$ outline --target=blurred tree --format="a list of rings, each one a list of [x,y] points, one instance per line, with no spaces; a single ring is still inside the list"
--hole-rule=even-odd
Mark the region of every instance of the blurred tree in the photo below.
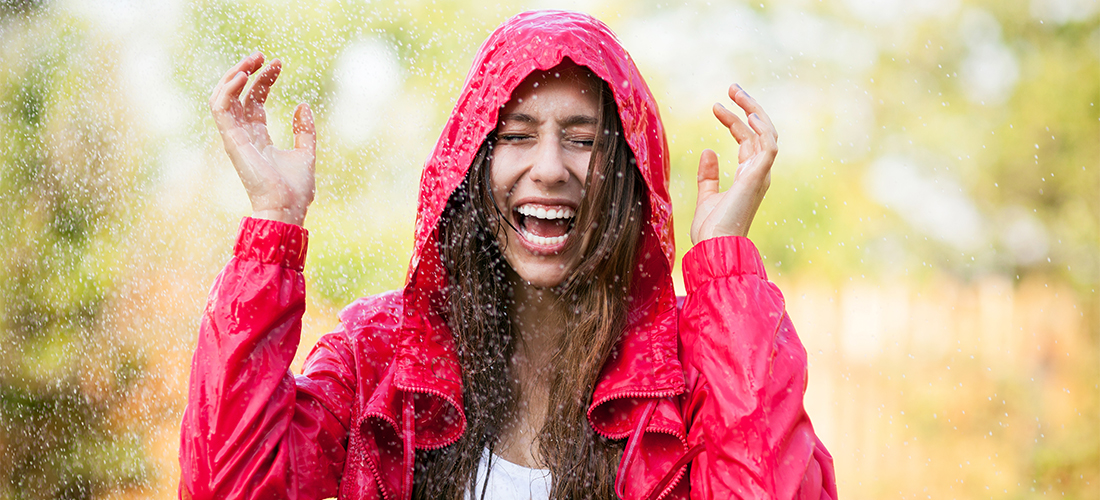
[[[86,498],[139,483],[147,474],[140,442],[141,422],[116,422],[111,415],[124,403],[145,369],[139,351],[105,329],[111,309],[108,305],[122,267],[117,252],[139,191],[134,133],[126,128],[109,65],[101,59],[111,50],[100,45],[75,22],[41,7],[39,2],[4,2],[0,25],[3,42],[0,60],[0,208],[4,221],[0,229],[0,355],[0,498]]]

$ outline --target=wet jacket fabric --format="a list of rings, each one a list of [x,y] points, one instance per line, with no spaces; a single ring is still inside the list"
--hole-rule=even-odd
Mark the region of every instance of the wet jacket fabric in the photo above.
[[[802,402],[807,380],[806,354],[786,313],[781,292],[768,280],[758,251],[746,237],[723,237],[703,241],[689,251],[682,263],[687,297],[676,299],[670,275],[674,260],[667,143],[656,103],[629,56],[605,24],[582,14],[547,11],[520,14],[497,29],[480,48],[453,113],[422,173],[414,250],[404,288],[356,301],[341,312],[339,329],[323,337],[308,357],[301,376],[288,370],[299,342],[305,304],[304,267],[308,235],[303,227],[247,217],[242,221],[232,259],[215,282],[202,319],[181,431],[181,498],[280,498],[405,499],[411,495],[415,449],[439,448],[455,442],[465,430],[461,373],[450,331],[438,311],[446,278],[438,253],[436,227],[448,198],[461,181],[511,93],[530,72],[552,68],[566,58],[589,68],[612,88],[627,139],[649,191],[648,220],[640,238],[632,304],[623,334],[597,380],[587,417],[596,433],[627,441],[615,486],[620,498],[836,498],[832,459],[814,432]]]

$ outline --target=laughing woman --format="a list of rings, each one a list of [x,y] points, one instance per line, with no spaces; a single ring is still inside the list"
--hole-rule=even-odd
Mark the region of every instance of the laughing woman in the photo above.
[[[338,329],[319,340],[298,377],[288,371],[299,341],[305,302],[303,267],[308,239],[303,220],[314,193],[315,134],[311,110],[303,103],[294,114],[295,148],[284,152],[270,146],[263,105],[281,66],[253,53],[228,71],[209,102],[227,151],[250,197],[254,214],[241,222],[233,257],[213,287],[202,321],[182,430],[180,494],[192,498],[559,498],[836,498],[832,462],[803,409],[807,357],[755,247],[745,236],[766,190],[777,149],[775,128],[759,104],[736,85],[728,93],[747,119],[715,104],[714,114],[740,144],[738,171],[731,189],[719,192],[717,156],[705,150],[699,162],[698,199],[683,268],[688,297],[676,299],[671,275],[674,259],[667,143],[654,98],[625,50],[604,23],[580,14],[553,11],[520,14],[497,29],[481,47],[455,108],[421,174],[414,250],[406,283],[400,290],[358,300],[344,309]]]

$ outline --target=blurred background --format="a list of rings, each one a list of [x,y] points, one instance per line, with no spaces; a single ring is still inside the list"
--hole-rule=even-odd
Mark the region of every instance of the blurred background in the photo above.
[[[688,250],[698,153],[712,147],[722,156],[728,186],[737,146],[708,110],[737,81],[765,106],[781,134],[772,185],[750,235],[760,248],[810,355],[809,414],[834,458],[842,498],[1100,498],[1100,108],[1100,13],[1095,0],[881,0],[510,2],[488,5],[470,0],[356,1],[137,1],[0,0],[0,399],[0,498],[171,498],[176,496],[178,435],[195,335],[209,285],[229,257],[238,221],[250,212],[246,195],[224,153],[205,103],[214,84],[232,63],[256,49],[286,62],[267,109],[277,143],[290,145],[290,111],[300,100],[312,103],[319,123],[318,194],[306,224],[312,235],[306,273],[309,301],[296,371],[315,339],[335,326],[336,311],[356,297],[400,287],[410,252],[418,174],[453,104],[477,46],[504,19],[524,9],[552,7],[585,10],[616,30],[657,96],[669,135],[680,255]]]

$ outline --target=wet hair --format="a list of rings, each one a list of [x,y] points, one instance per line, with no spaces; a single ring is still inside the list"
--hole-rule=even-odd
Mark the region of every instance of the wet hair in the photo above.
[[[647,190],[625,137],[614,98],[607,84],[599,80],[600,116],[584,192],[573,231],[580,235],[594,229],[579,267],[558,287],[559,308],[568,335],[562,335],[551,360],[548,414],[537,441],[542,463],[552,474],[552,499],[615,498],[614,481],[625,443],[595,434],[586,417],[596,379],[625,325],[635,253],[648,213]],[[506,223],[493,200],[488,174],[495,135],[491,134],[480,148],[463,183],[451,194],[437,229],[440,254],[448,274],[447,305],[443,313],[453,334],[462,371],[467,432],[454,444],[437,450],[417,451],[413,498],[420,499],[462,499],[468,491],[473,499],[477,468],[484,449],[493,450],[500,432],[515,415],[520,390],[511,372],[510,362],[520,340],[507,314],[512,291],[508,276],[511,271],[500,250],[498,236]]]

